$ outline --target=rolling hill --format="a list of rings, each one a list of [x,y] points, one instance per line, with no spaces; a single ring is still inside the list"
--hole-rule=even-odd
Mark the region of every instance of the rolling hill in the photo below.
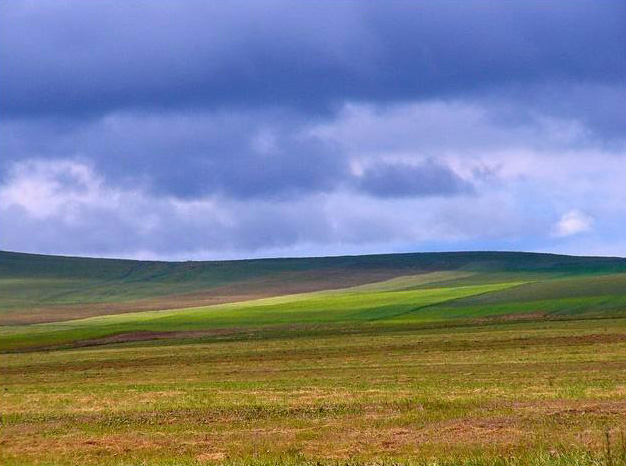
[[[455,320],[542,318],[605,317],[621,315],[626,312],[626,258],[582,257],[532,253],[490,252],[419,253],[358,256],[194,262],[162,262],[49,256],[0,251],[0,348],[8,350],[180,336],[195,332],[204,332],[299,325],[422,324]]]

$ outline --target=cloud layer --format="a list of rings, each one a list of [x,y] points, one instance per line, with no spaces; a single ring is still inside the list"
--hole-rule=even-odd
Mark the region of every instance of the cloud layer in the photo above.
[[[567,5],[538,2],[310,2],[303,4],[281,1],[217,2],[17,1],[0,3],[0,197],[0,248],[36,252],[162,258],[207,258],[452,249],[524,249],[625,255],[626,199],[625,99],[626,9],[621,1],[577,2]]]

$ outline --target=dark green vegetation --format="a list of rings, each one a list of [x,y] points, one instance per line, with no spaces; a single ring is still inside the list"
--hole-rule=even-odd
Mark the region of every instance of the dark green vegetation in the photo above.
[[[52,257],[0,252],[0,347],[2,351],[2,432],[0,458],[3,464],[180,465],[225,463],[244,464],[359,463],[573,465],[624,464],[626,449],[620,436],[626,429],[626,259],[586,258],[539,254],[478,252],[386,255],[332,258],[170,263]]]
[[[289,259],[272,259],[212,262],[158,262],[49,256],[4,252],[0,251],[0,325],[59,321],[92,316],[142,310],[168,309],[247,300],[257,298],[348,287],[381,281],[395,277],[443,271],[461,274],[455,283],[451,278],[445,286],[544,280],[555,278],[588,277],[626,272],[626,260],[618,258],[589,258],[543,254],[491,252],[434,253]]]

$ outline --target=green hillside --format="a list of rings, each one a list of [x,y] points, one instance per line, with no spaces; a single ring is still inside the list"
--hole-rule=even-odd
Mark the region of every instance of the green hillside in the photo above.
[[[455,320],[541,318],[618,317],[626,313],[626,260],[618,258],[581,257],[528,253],[489,252],[425,253],[315,258],[200,262],[155,262],[46,256],[2,252],[0,256],[1,349],[8,350],[107,342],[113,335],[119,341],[183,336],[183,332],[209,332],[300,325],[390,325],[445,322]]]

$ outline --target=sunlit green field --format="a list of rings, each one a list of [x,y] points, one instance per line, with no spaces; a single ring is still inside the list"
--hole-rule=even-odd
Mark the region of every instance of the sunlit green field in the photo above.
[[[363,284],[226,303],[135,312],[125,311],[68,320],[0,325],[2,416],[0,463],[10,465],[108,465],[294,464],[583,465],[626,465],[626,269],[621,261],[566,263],[557,257],[537,268],[528,257],[520,268],[506,261],[495,267],[453,257],[435,268],[399,267],[394,277],[368,275]],[[29,279],[22,268],[19,284],[8,284],[4,290],[31,289],[63,296],[49,281],[44,289],[37,280],[52,280],[62,269]],[[115,294],[114,278],[90,278],[95,289],[113,288],[111,302],[124,299]],[[27,314],[33,300],[24,298],[10,310]],[[49,302],[42,312],[52,318],[59,309]],[[3,281],[18,280],[5,270]],[[20,293],[0,296],[0,304]]]
[[[392,280],[379,285],[331,292],[320,292],[196,308],[117,314],[58,323],[51,323],[16,326],[6,326],[0,329],[2,337],[1,349],[15,349],[69,344],[84,340],[131,332],[193,331],[215,329],[234,329],[295,324],[318,324],[404,320],[420,322],[437,321],[444,317],[440,312],[421,314],[419,310],[438,303],[511,287],[519,283],[508,283],[420,289],[404,289],[414,285],[409,276],[398,281]],[[423,277],[417,276],[414,283],[424,283]],[[394,289],[397,282],[400,289]]]

